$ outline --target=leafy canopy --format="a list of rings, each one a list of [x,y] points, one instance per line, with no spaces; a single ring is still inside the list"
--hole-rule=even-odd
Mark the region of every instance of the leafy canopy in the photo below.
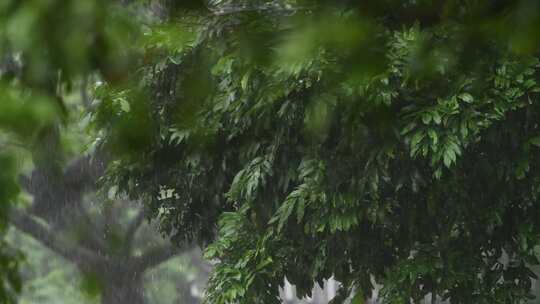
[[[373,3],[306,1],[300,3],[283,1],[279,4],[255,3],[236,5],[220,3],[210,12],[171,7],[168,26],[150,27],[145,34],[149,39],[144,48],[148,59],[137,90],[101,90],[101,109],[113,105],[118,94],[139,94],[138,90],[150,92],[150,99],[127,99],[131,104],[148,106],[151,111],[117,111],[119,121],[134,119],[144,112],[153,133],[140,150],[124,152],[111,172],[111,181],[122,185],[123,191],[148,197],[164,232],[174,234],[178,240],[209,242],[207,257],[219,261],[207,289],[207,303],[279,303],[278,290],[285,278],[297,286],[300,297],[309,294],[313,284],[334,275],[344,285],[334,302],[341,303],[349,294],[370,296],[373,279],[384,286],[381,297],[389,303],[406,303],[432,293],[455,303],[516,303],[529,297],[532,274],[528,266],[538,264],[534,249],[538,244],[538,165],[539,131],[537,35],[532,28],[540,21],[534,1],[488,3],[471,1],[423,2],[386,1]],[[125,124],[106,124],[111,135]],[[108,142],[113,147],[124,146],[113,135]],[[165,188],[170,196],[157,195]],[[220,228],[214,239],[214,224]]]

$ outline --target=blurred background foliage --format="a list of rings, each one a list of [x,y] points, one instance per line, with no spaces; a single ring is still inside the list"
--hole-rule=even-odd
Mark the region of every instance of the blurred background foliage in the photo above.
[[[32,304],[36,303],[51,304],[74,304],[78,303],[87,304],[101,303],[99,294],[92,293],[91,287],[86,283],[83,275],[68,261],[63,259],[31,238],[13,229],[7,236],[8,242],[25,252],[25,258],[20,270],[24,284],[18,301],[22,304]],[[197,286],[201,292],[204,285],[204,276],[201,271],[205,271],[197,261],[192,259],[199,254],[195,251],[182,256],[175,257],[148,272],[145,276],[144,288],[143,292],[146,303],[169,304],[192,304],[199,303],[199,299],[191,294],[191,288]]]
[[[538,263],[533,249],[538,245],[538,140],[538,53],[540,45],[540,4],[533,0],[362,1],[288,0],[277,1],[71,0],[5,0],[0,3],[0,167],[0,302],[13,303],[22,286],[17,272],[22,244],[10,245],[2,240],[10,220],[28,231],[40,224],[50,233],[75,231],[78,217],[90,210],[85,194],[99,192],[104,206],[118,194],[129,202],[142,201],[148,216],[180,247],[197,243],[207,248],[207,257],[219,262],[209,281],[208,303],[279,303],[278,291],[285,277],[298,286],[299,296],[309,295],[314,284],[335,275],[345,286],[334,302],[368,297],[372,289],[371,277],[383,282],[386,300],[397,304],[432,293],[459,303],[515,303],[529,297],[530,281],[536,276],[527,267]],[[53,239],[50,245],[67,256],[72,253]],[[510,262],[499,262],[504,251]],[[88,289],[101,285],[90,280]],[[496,198],[482,195],[490,190]]]

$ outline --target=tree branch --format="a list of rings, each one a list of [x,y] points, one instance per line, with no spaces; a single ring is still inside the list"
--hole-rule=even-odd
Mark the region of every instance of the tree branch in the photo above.
[[[67,184],[82,190],[85,190],[94,188],[98,179],[105,173],[106,166],[103,153],[96,151],[94,154],[85,156],[74,161],[67,169],[64,174],[63,178]]]
[[[81,157],[70,163],[67,169],[58,173],[58,168],[48,168],[44,165],[33,170],[31,177],[22,176],[19,178],[24,189],[34,196],[34,203],[30,209],[30,213],[44,219],[50,224],[54,222],[60,224],[66,224],[65,221],[74,216],[73,212],[82,209],[81,202],[83,195],[86,191],[94,190],[97,187],[96,182],[105,172],[105,157],[98,151],[93,155],[89,155]]]
[[[49,226],[61,229],[74,224],[79,225],[88,233],[85,244],[80,244],[96,252],[100,252],[104,247],[103,242],[97,234],[98,233],[86,210],[82,204],[82,199],[85,192],[96,187],[96,181],[105,170],[105,166],[100,154],[98,152],[97,157],[87,156],[81,157],[72,162],[64,172],[59,179],[52,181],[47,171],[41,168],[36,168],[32,173],[30,178],[21,174],[19,178],[22,187],[30,193],[34,195],[34,203],[27,213],[43,219]]]
[[[147,250],[142,256],[134,258],[134,263],[133,267],[139,271],[139,272],[143,272],[148,269],[152,268],[168,260],[176,255],[183,253],[191,249],[195,245],[189,244],[183,247],[178,247],[171,244],[166,244],[168,245],[163,245],[154,247]]]
[[[90,110],[91,110],[91,103],[92,103],[88,94],[89,80],[89,75],[84,75],[81,82],[80,93],[81,100],[83,105],[85,109]]]
[[[18,210],[12,210],[10,220],[13,225],[19,230],[31,236],[45,246],[55,252],[67,259],[81,266],[91,267],[103,262],[102,258],[96,254],[84,248],[72,244],[66,240],[51,233],[47,227],[41,224],[30,216]]]
[[[238,13],[251,12],[258,12],[269,11],[271,12],[293,14],[298,11],[314,9],[314,6],[294,6],[280,5],[270,4],[248,5],[238,5],[234,4],[224,5],[215,4],[217,5],[211,5],[205,4],[206,8],[213,14],[218,16]]]
[[[130,252],[131,250],[134,237],[138,229],[142,224],[143,223],[146,216],[145,210],[141,210],[131,222],[129,223],[127,228],[125,238],[126,236],[127,251]]]
[[[102,238],[99,237],[99,232],[93,221],[87,212],[87,210],[81,206],[79,206],[78,214],[80,218],[75,219],[80,223],[85,225],[86,238],[84,238],[79,244],[99,254],[105,252],[106,247],[104,243]]]

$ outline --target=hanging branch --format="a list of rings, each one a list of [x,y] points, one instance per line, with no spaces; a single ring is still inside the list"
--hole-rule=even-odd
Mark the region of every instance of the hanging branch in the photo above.
[[[170,244],[167,244],[154,247],[147,250],[142,256],[134,258],[133,267],[139,271],[139,272],[143,272],[147,269],[152,268],[168,260],[176,255],[186,252],[195,246],[192,244],[188,244],[185,246],[181,247]]]
[[[62,256],[68,260],[80,266],[87,267],[91,267],[104,262],[104,259],[95,253],[89,250],[73,244],[70,242],[64,239],[57,233],[51,232],[49,228],[35,220],[30,216],[18,210],[12,210],[11,215],[11,221],[16,228],[25,233],[31,236],[46,247]]]
[[[311,9],[314,7],[293,6],[289,4],[281,4],[276,1],[268,1],[264,3],[256,4],[249,3],[237,4],[232,4],[228,3],[224,4],[225,1],[218,1],[215,0],[211,1],[203,1],[208,10],[212,12],[215,15],[223,15],[246,12],[258,12],[267,11],[272,12],[293,14],[298,11]]]
[[[146,216],[146,214],[144,210],[140,210],[133,220],[129,223],[127,227],[125,236],[126,240],[126,244],[125,249],[126,253],[130,252],[133,246],[133,241],[136,233],[139,228],[143,223]]]

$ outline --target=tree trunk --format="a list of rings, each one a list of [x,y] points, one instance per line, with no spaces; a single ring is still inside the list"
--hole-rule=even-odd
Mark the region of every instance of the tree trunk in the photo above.
[[[102,292],[101,299],[101,304],[145,304],[144,300],[143,285],[141,276],[137,275],[129,276],[120,274],[117,276],[111,276],[103,282],[104,288]]]
[[[191,285],[187,282],[181,282],[177,289],[178,293],[177,303],[180,304],[196,304],[200,303],[200,300],[192,296],[191,291]]]

